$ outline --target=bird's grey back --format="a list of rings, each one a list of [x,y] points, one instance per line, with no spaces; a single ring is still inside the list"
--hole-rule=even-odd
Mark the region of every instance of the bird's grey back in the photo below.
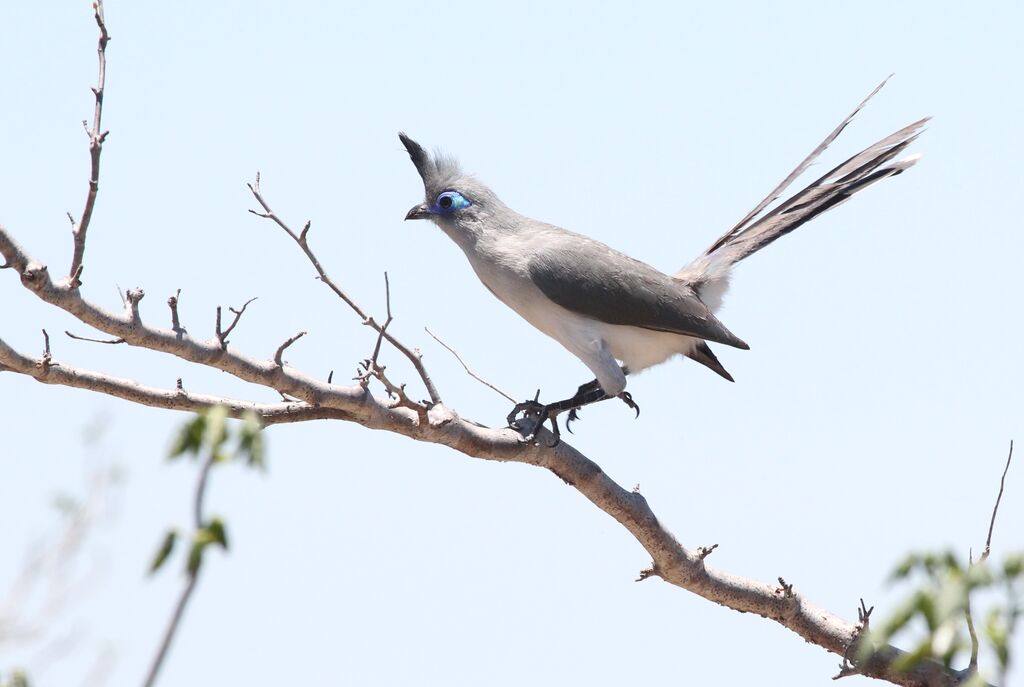
[[[606,323],[681,334],[743,348],[748,346],[722,325],[689,285],[662,272],[643,262],[623,254],[596,240],[547,224],[522,217],[516,225],[517,241],[524,247],[528,276],[546,297],[566,309]]]

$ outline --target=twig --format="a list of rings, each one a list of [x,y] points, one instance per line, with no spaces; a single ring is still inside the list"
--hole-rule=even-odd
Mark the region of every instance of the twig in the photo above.
[[[65,329],[65,334],[72,339],[89,342],[104,344],[119,344],[126,343],[123,338],[107,339],[99,339],[86,337],[77,335]]]
[[[1011,463],[1013,452],[1013,441],[1011,440],[1005,466],[1000,481],[1000,485],[996,501],[993,509],[984,550],[980,559],[981,561],[986,560],[990,553],[994,526],[998,509],[1004,490],[1006,476]]]
[[[180,323],[178,309],[178,304],[180,297],[181,289],[178,289],[174,295],[168,298],[167,303],[171,311],[172,329],[173,332],[180,337],[187,333],[181,326]]]
[[[289,338],[279,346],[275,353],[274,358],[275,363],[281,368],[283,364],[282,356],[285,350],[299,339],[308,333],[305,331],[301,331]],[[283,391],[279,393],[284,397]]]
[[[850,655],[856,646],[859,640],[866,636],[869,628],[870,618],[871,614],[874,610],[874,606],[868,608],[861,597],[858,612],[858,624],[855,628],[843,654],[839,672],[831,679],[836,680],[853,675],[860,674],[862,670],[850,660]]]
[[[992,539],[995,521],[1005,486],[1005,480],[1012,460],[1013,450],[1013,441],[1011,440],[1005,466],[1001,476],[998,494],[993,508],[984,549],[977,562],[973,560],[973,553],[969,554],[969,567],[983,563],[990,556]],[[979,642],[972,614],[970,598],[969,593],[965,600],[964,613],[971,644],[971,654],[968,669],[969,673],[976,673],[978,665]]]
[[[125,294],[130,312],[132,321],[135,323],[140,323],[141,321],[139,310],[139,303],[144,298],[145,294],[144,290],[140,288],[129,289]]]
[[[239,310],[237,310],[229,306],[229,311],[235,315],[233,321],[226,329],[222,331],[221,326],[221,306],[216,307],[216,336],[223,351],[228,345],[227,337],[236,326],[244,313],[248,305],[258,298],[254,297],[247,301]]]
[[[462,366],[468,375],[488,387],[514,404],[518,402],[512,396],[506,393],[496,386],[479,376],[471,370],[456,350],[451,347],[425,327],[425,331],[436,341],[453,355]]]
[[[182,618],[185,609],[194,591],[201,566],[188,570],[188,579],[175,607],[156,654],[144,682],[144,687],[151,687],[155,682],[160,669]],[[217,451],[211,448],[210,453],[200,469],[195,492],[193,507],[194,526],[196,533],[204,527],[203,504],[209,474],[217,456]]]
[[[52,363],[52,358],[50,346],[50,341],[48,333],[45,328],[41,330],[44,338],[44,351],[42,357],[36,366],[45,371],[51,367]]]
[[[91,168],[87,198],[80,220],[73,224],[72,231],[74,248],[73,255],[68,275],[70,288],[78,288],[81,284],[86,236],[94,210],[99,185],[100,161],[103,144],[110,131],[101,131],[102,108],[104,96],[106,64],[105,50],[110,38],[105,23],[103,9],[103,0],[94,0],[93,4],[95,20],[100,32],[97,49],[99,67],[97,86],[92,89],[95,99],[93,126],[89,128],[88,123],[83,120],[83,125],[89,138],[89,145]]]
[[[697,552],[698,558],[702,561],[708,557],[713,551],[717,549],[719,545],[716,543],[709,547],[702,546],[698,548]]]
[[[378,328],[378,335],[372,355],[370,360],[375,367],[376,365],[385,333],[392,320],[392,315],[390,299],[390,288],[388,275],[386,271],[384,273],[386,300],[386,320],[384,324]],[[363,323],[371,326],[375,321],[371,318]]]
[[[441,404],[442,400],[422,361],[422,355],[417,349],[410,349],[389,334],[382,332],[383,327],[377,323],[345,292],[329,277],[319,260],[309,245],[307,238],[311,224],[308,220],[299,234],[294,231],[274,213],[261,194],[259,173],[257,173],[255,183],[246,184],[254,197],[263,209],[262,212],[250,209],[250,213],[259,217],[269,219],[279,226],[299,245],[318,274],[321,281],[325,284],[355,312],[362,321],[373,328],[406,357],[413,365],[426,388],[432,404]]]

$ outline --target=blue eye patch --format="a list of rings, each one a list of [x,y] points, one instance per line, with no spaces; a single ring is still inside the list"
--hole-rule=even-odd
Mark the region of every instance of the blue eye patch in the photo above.
[[[433,207],[430,208],[430,212],[434,214],[448,214],[453,212],[470,206],[472,203],[457,191],[449,190],[439,194],[435,200]]]

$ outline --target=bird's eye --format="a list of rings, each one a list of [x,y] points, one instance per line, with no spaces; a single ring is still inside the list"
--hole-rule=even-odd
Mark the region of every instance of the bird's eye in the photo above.
[[[448,190],[439,194],[435,202],[436,212],[446,214],[470,206],[472,203],[457,191]]]

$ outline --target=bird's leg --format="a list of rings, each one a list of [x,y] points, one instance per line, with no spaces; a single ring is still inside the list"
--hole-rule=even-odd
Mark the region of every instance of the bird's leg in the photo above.
[[[576,397],[589,392],[596,388],[600,388],[597,378],[592,381],[580,386],[577,392]],[[566,428],[571,432],[571,423],[579,419],[578,414],[579,406],[570,409],[566,422]]]
[[[568,423],[574,420],[578,419],[577,412],[579,408],[611,398],[603,390],[596,379],[579,387],[574,397],[546,405],[539,403],[539,389],[534,399],[517,404],[507,418],[509,426],[515,426],[516,417],[521,411],[527,416],[536,416],[536,422],[533,432],[524,438],[528,441],[532,440],[544,422],[550,420],[555,440],[551,446],[557,445],[560,440],[560,432],[557,422],[557,416],[563,412],[569,411]],[[639,407],[628,392],[623,391],[616,396],[621,399],[639,415]]]

